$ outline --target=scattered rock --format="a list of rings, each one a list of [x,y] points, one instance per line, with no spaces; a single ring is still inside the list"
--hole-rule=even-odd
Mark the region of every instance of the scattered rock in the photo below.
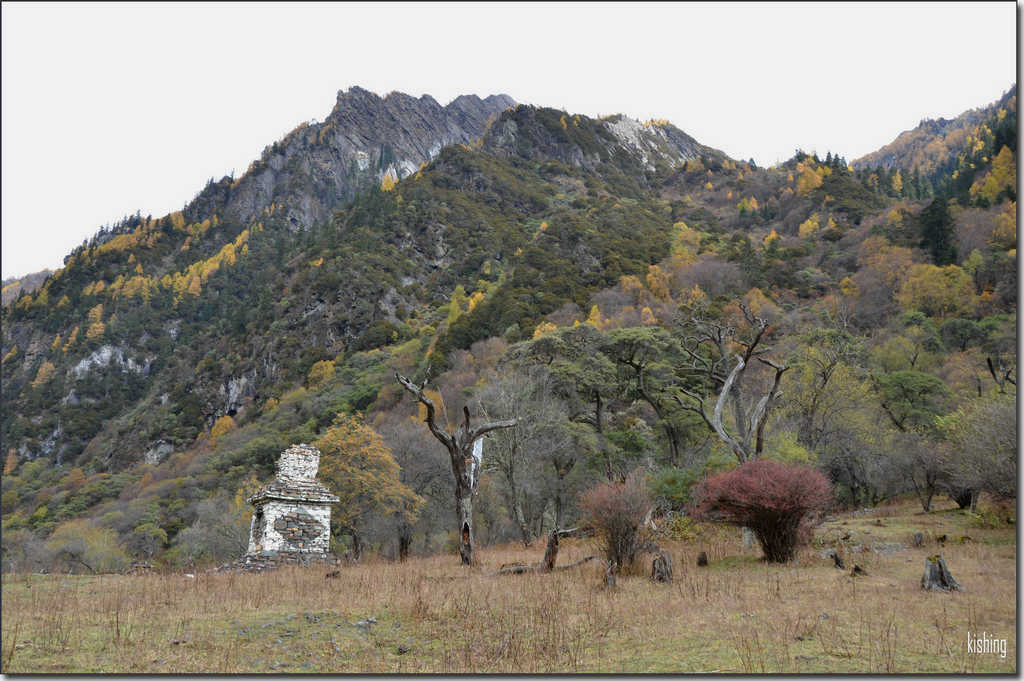
[[[924,539],[923,533],[919,532],[915,532],[913,535],[913,547],[919,547],[923,545]]]
[[[411,648],[405,645],[400,645],[396,648],[395,655],[402,655],[406,654],[411,651]]]
[[[891,542],[889,543],[877,543],[873,545],[872,550],[881,555],[888,555],[905,550],[905,545],[899,542]]]

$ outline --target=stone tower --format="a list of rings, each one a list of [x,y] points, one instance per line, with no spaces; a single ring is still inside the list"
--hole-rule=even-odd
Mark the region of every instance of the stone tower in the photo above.
[[[315,447],[302,444],[290,447],[282,453],[277,463],[276,478],[246,500],[254,506],[248,550],[244,562],[251,565],[290,563],[307,563],[312,560],[334,562],[329,554],[331,504],[340,501],[330,490],[316,479],[320,454]]]

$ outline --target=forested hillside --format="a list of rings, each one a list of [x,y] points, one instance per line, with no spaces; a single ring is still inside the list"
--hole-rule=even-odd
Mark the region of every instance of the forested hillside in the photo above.
[[[588,117],[491,98],[445,107],[408,98],[461,123],[457,140],[426,130],[373,128],[381,107],[412,106],[405,98],[350,91],[325,123],[301,127],[266,152],[243,177],[209,184],[185,210],[161,217],[130,216],[70,255],[62,269],[3,308],[3,545],[5,565],[40,565],[87,555],[90,566],[116,567],[134,556],[174,565],[238,557],[249,529],[245,494],[270,477],[275,456],[292,443],[316,443],[324,453],[321,475],[344,501],[335,512],[337,546],[395,555],[452,549],[453,480],[446,454],[422,422],[425,414],[394,379],[397,372],[423,384],[452,428],[463,412],[519,420],[520,426],[487,437],[476,508],[477,541],[527,540],[576,520],[580,491],[640,469],[664,514],[685,512],[693,485],[707,474],[758,457],[810,464],[828,473],[842,505],[866,505],[913,493],[926,510],[937,493],[971,505],[979,493],[1015,498],[1016,416],[1016,88],[997,104],[941,129],[943,154],[921,132],[851,165],[838,156],[802,153],[774,168],[760,168],[704,146],[667,122]]]

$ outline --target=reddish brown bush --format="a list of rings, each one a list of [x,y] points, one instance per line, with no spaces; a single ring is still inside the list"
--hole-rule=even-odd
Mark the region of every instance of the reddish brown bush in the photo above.
[[[583,514],[583,521],[594,529],[603,538],[606,559],[622,567],[633,563],[644,543],[643,523],[653,505],[641,475],[634,473],[621,483],[611,482],[602,483],[588,490],[581,495],[580,508]]]
[[[747,527],[752,530],[762,546],[766,559],[773,562],[786,562],[792,559],[799,542],[809,537],[807,522],[812,515],[825,509],[831,501],[831,487],[825,476],[812,468],[790,465],[768,460],[756,460],[708,478],[701,483],[697,490],[695,515],[701,519]]]

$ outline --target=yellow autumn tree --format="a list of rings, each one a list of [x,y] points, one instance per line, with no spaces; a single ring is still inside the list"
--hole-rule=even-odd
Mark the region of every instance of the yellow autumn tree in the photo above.
[[[15,449],[10,449],[3,469],[3,475],[9,475],[14,472],[19,462]]]
[[[467,306],[467,295],[464,287],[460,283],[454,290],[449,303],[449,309],[448,320],[449,324],[454,323],[462,313],[465,306]]]
[[[810,163],[798,163],[798,175],[796,189],[797,196],[804,196],[823,184],[823,173],[819,173]]]
[[[700,248],[701,238],[700,233],[695,230],[688,227],[684,221],[674,223],[671,241],[671,255],[676,264],[683,265],[693,263]]]
[[[335,376],[335,366],[332,360],[322,360],[313,364],[308,373],[307,378],[307,384],[309,389],[314,390],[319,388]]]
[[[210,437],[211,443],[215,444],[223,436],[233,431],[237,428],[236,423],[230,415],[225,414],[216,420],[211,429]]]
[[[101,337],[105,332],[105,326],[102,321],[103,313],[103,304],[98,304],[90,310],[87,317],[89,324],[86,330],[86,339],[90,340]]]
[[[54,364],[48,361],[46,361],[38,368],[36,376],[31,385],[34,387],[38,387],[50,381],[54,375],[56,371]]]
[[[980,198],[990,203],[995,203],[1000,194],[1007,189],[1014,189],[1016,185],[1016,166],[1014,154],[1005,144],[993,161],[991,170],[980,180],[975,181],[970,188],[970,196],[975,199]]]
[[[594,326],[599,329],[602,329],[605,323],[599,308],[597,304],[594,304],[591,309],[586,322]]]
[[[996,217],[996,227],[990,236],[989,243],[1005,250],[1016,248],[1017,243],[1016,202],[1012,201],[1006,203],[1004,210]]]
[[[67,341],[62,348],[62,352],[66,354],[77,342],[79,333],[79,328],[77,325],[72,331]]]
[[[546,321],[542,321],[535,327],[532,338],[537,339],[554,331],[558,328],[556,324]]]
[[[903,182],[900,170],[897,169],[892,178],[892,182],[891,182],[893,190],[898,194],[896,195],[902,196],[903,188]]]
[[[897,301],[903,310],[908,311],[917,309],[933,317],[961,316],[969,314],[975,300],[974,283],[970,275],[957,265],[950,265],[943,267],[927,264],[917,264],[912,266],[897,296]]]
[[[391,452],[378,433],[365,423],[360,415],[350,415],[342,413],[337,416],[322,438],[315,443],[321,454],[318,477],[340,498],[334,507],[332,519],[334,536],[346,535],[351,538],[356,558],[361,551],[361,538],[370,520],[389,517],[400,517],[411,524],[415,519],[424,500],[400,481],[400,469]]]
[[[808,238],[818,231],[820,226],[819,221],[819,215],[815,213],[798,226],[798,234],[800,238]]]
[[[650,265],[646,277],[647,285],[652,294],[657,298],[664,301],[669,300],[670,295],[668,275],[657,265]]]
[[[393,190],[397,183],[396,179],[392,177],[390,173],[383,175],[380,187],[382,191],[389,192]]]

